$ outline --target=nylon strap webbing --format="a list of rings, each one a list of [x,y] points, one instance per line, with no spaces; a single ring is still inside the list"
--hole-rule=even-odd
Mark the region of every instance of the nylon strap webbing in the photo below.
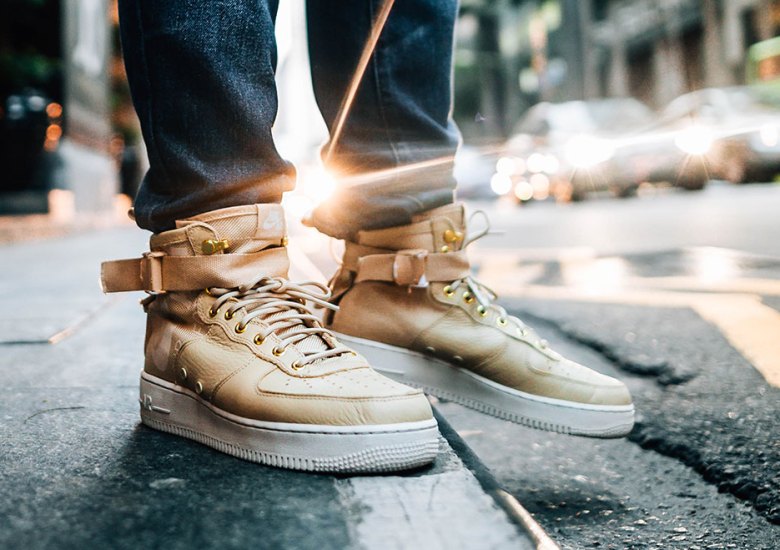
[[[467,276],[469,272],[469,264],[464,250],[448,253],[429,253],[424,250],[402,250],[392,254],[375,254],[360,257],[357,261],[357,265],[355,282],[368,281],[378,281],[393,282],[399,285],[410,285],[417,286],[426,282],[449,282]]]
[[[145,290],[154,292],[175,291],[190,291],[213,287],[234,288],[252,281],[262,275],[271,277],[286,276],[289,265],[285,247],[277,247],[250,254],[221,254],[198,256],[170,256],[160,252],[149,252],[140,258],[103,262],[101,268],[101,280],[104,293],[115,292]]]

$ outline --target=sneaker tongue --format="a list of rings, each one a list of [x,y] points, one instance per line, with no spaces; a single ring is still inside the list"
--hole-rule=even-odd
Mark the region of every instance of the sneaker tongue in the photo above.
[[[207,224],[215,230],[219,239],[227,239],[229,243],[228,253],[247,253],[260,251],[270,246],[280,246],[286,235],[286,227],[283,207],[278,204],[258,204],[224,209],[193,217],[180,223],[185,226],[188,222],[201,222]],[[296,348],[304,354],[317,353],[329,349],[325,341],[316,334],[312,334],[295,344]],[[265,323],[272,323],[274,319],[286,314],[286,312],[279,312],[264,318]],[[275,333],[283,338],[293,329],[292,327]]]
[[[282,206],[278,204],[256,204],[223,209],[203,214],[181,221],[177,222],[177,227],[183,227],[193,222],[201,222],[209,225],[216,231],[218,239],[225,239],[229,242],[228,253],[247,253],[260,251],[270,246],[280,246],[286,235],[286,227],[284,213]]]
[[[316,334],[311,334],[302,340],[296,343],[295,346],[300,352],[306,355],[319,352],[325,351],[330,348],[321,337]],[[263,318],[263,322],[270,324],[276,319],[286,314],[286,312],[278,312]],[[278,337],[283,338],[295,328],[291,327],[277,332],[276,333]]]
[[[329,348],[322,338],[316,335],[310,335],[295,345],[303,354],[307,355],[320,352],[325,351]]]

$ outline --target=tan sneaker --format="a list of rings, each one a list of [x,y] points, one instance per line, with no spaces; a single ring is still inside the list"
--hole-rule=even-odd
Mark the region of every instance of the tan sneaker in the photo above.
[[[631,432],[635,412],[625,384],[561,357],[522,322],[494,303],[495,294],[469,276],[469,265],[463,249],[470,239],[466,234],[463,206],[449,205],[417,217],[411,225],[359,232],[355,241],[347,243],[342,267],[331,282],[335,302],[341,307],[338,312],[327,312],[325,325],[337,332],[340,339],[366,356],[379,371],[429,393],[505,419],[545,430],[597,437],[619,437]]]
[[[140,386],[141,417],[144,425],[193,439],[221,451],[248,460],[281,467],[322,472],[380,472],[413,468],[433,462],[438,450],[438,429],[424,394],[388,379],[371,370],[366,360],[338,342],[312,312],[312,304],[328,305],[329,291],[319,283],[294,284],[287,280],[288,263],[283,209],[273,204],[222,209],[178,222],[176,229],[151,236],[150,251],[139,259],[103,263],[102,277],[105,292],[145,290],[151,295],[142,302],[148,315],[144,365]]]

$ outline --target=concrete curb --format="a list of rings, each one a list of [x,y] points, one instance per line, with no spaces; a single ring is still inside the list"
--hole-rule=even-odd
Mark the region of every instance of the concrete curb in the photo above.
[[[487,467],[447,421],[438,410],[434,408],[434,415],[439,425],[440,432],[447,441],[466,467],[470,470],[482,487],[507,514],[510,518],[521,530],[523,535],[529,537],[536,546],[537,550],[559,550],[558,546],[549,536],[542,527],[514,496],[503,489]]]

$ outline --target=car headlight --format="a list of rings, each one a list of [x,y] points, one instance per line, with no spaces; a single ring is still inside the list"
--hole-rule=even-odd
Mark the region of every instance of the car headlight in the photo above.
[[[613,144],[609,141],[598,138],[583,136],[574,138],[567,143],[565,150],[565,156],[567,161],[575,167],[585,169],[593,167],[608,160],[614,155],[615,149]]]
[[[513,158],[509,157],[500,157],[496,164],[496,173],[504,175],[511,175],[515,172],[516,168],[515,162]]]
[[[766,147],[776,147],[780,141],[780,133],[777,126],[772,124],[765,124],[760,127],[759,133],[761,141]]]
[[[499,173],[495,173],[492,177],[490,181],[490,185],[493,192],[497,195],[504,195],[508,193],[512,188],[512,181],[509,175]]]
[[[531,183],[525,180],[519,180],[515,186],[514,191],[515,195],[517,199],[523,202],[528,201],[532,199],[534,195],[534,189]]]
[[[692,155],[705,155],[710,149],[713,142],[712,133],[703,128],[699,127],[691,127],[677,133],[674,139],[675,145],[681,150],[687,154]]]

